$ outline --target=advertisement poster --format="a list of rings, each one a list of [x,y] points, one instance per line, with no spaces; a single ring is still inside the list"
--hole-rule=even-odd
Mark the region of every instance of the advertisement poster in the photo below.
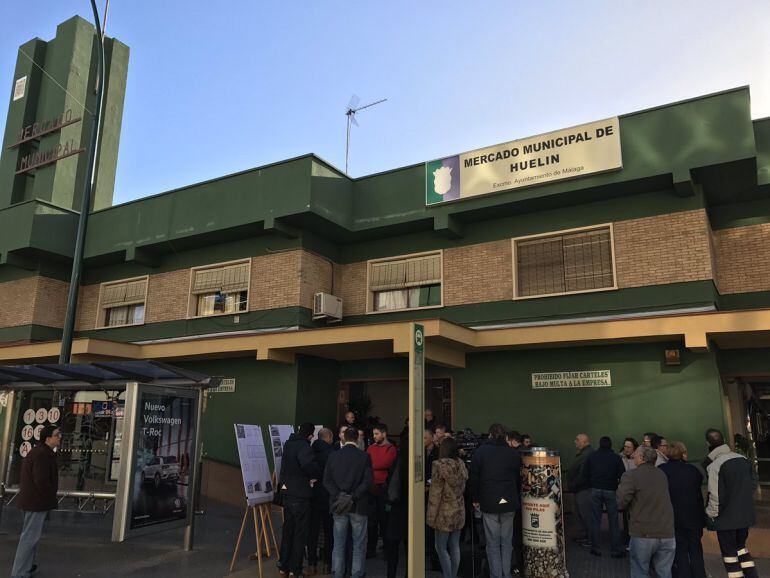
[[[192,473],[190,465],[194,460],[195,445],[196,399],[182,393],[143,388],[139,392],[136,419],[136,435],[134,448],[133,475],[128,528],[135,529],[167,522],[187,519],[189,507],[192,499],[191,492]]]
[[[270,425],[270,435],[274,464],[274,469],[277,480],[279,476],[282,460],[283,450],[283,446],[289,438],[294,432],[293,426],[289,425]]]
[[[525,575],[535,578],[566,578],[567,574],[565,556],[564,533],[562,511],[561,474],[559,452],[549,451],[544,448],[533,448],[531,452],[523,455],[522,478],[522,527],[524,551]]]
[[[257,504],[273,502],[273,488],[261,427],[257,425],[241,424],[234,424],[235,431],[245,491],[248,505],[252,506]]]

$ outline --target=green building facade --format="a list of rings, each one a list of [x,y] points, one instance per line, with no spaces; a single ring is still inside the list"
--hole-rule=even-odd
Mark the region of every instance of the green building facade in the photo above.
[[[305,421],[334,426],[347,406],[366,407],[398,433],[406,416],[407,346],[411,321],[426,323],[427,405],[449,426],[482,432],[495,420],[532,436],[537,443],[560,450],[570,463],[575,434],[609,435],[616,441],[652,430],[685,442],[693,459],[704,455],[703,431],[710,426],[745,435],[767,421],[770,332],[770,119],[752,120],[748,86],[614,118],[620,166],[491,191],[434,204],[426,204],[426,187],[439,187],[435,170],[457,161],[444,159],[353,179],[312,153],[111,207],[128,55],[126,45],[108,38],[107,104],[96,196],[89,225],[73,360],[152,358],[235,380],[235,391],[208,394],[204,426],[204,452],[216,478],[209,491],[222,496],[238,484],[232,423],[295,424]],[[11,101],[0,169],[0,355],[2,363],[46,362],[57,356],[86,156],[76,154],[18,174],[23,155],[73,140],[85,143],[90,120],[74,101],[93,106],[93,28],[78,17],[61,25],[53,41],[32,40],[21,48],[45,69],[45,75],[20,53],[14,80],[27,76],[26,95]],[[27,127],[72,109],[83,119],[12,148]],[[339,310],[322,308],[318,293],[341,298]],[[57,77],[69,96],[48,86],[47,75]],[[586,148],[587,161],[606,161]],[[769,440],[754,439],[762,456]],[[527,144],[498,146],[509,151]]]

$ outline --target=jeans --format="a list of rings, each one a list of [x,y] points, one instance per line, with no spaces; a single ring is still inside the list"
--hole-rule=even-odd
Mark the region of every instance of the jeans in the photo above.
[[[359,578],[363,577],[366,552],[367,529],[368,519],[366,515],[350,513],[344,515],[334,515],[334,547],[332,557],[333,578],[343,578],[345,574],[345,547],[347,539],[349,524],[352,529],[353,552],[351,574],[352,578]]]
[[[323,549],[321,555],[321,559],[325,565],[331,565],[331,559],[333,542],[332,527],[332,518],[327,509],[321,509],[314,507],[311,511],[307,551],[308,549],[308,564],[311,566],[316,566],[318,562],[318,542],[321,529],[322,527],[324,536]]]
[[[12,578],[28,578],[31,574],[31,569],[33,565],[37,549],[37,545],[42,533],[43,527],[48,511],[38,512],[24,511],[23,525],[14,561],[12,572]]]
[[[574,494],[576,514],[580,526],[578,540],[590,540],[591,534],[591,500],[592,498],[590,489],[586,489],[578,491]]]
[[[614,490],[591,489],[592,506],[591,535],[592,547],[596,550],[601,550],[601,539],[600,535],[603,509],[605,506],[608,514],[609,527],[611,542],[611,553],[620,555],[623,551],[618,523],[618,512],[616,494]]]
[[[671,570],[676,548],[675,538],[660,539],[652,538],[640,538],[632,536],[630,542],[630,562],[631,578],[646,578],[650,576],[650,564],[655,571],[657,578],[672,578]]]
[[[717,536],[725,567],[728,574],[737,573],[742,571],[744,577],[749,578],[756,578],[759,576],[756,569],[755,564],[746,546],[749,532],[748,528],[743,529],[722,531],[717,531]]]
[[[286,496],[284,500],[284,519],[282,531],[282,538],[280,547],[279,568],[287,572],[292,572],[296,575],[302,574],[304,553],[307,542],[311,503],[309,498],[298,498]]]
[[[703,532],[701,528],[695,529],[675,528],[676,551],[672,575],[676,578],[706,578],[707,576],[704,563],[703,552],[701,541]]]
[[[515,516],[515,512],[506,512],[504,513],[482,513],[486,542],[486,550],[489,566],[490,578],[509,578],[511,574],[511,562],[513,554],[513,528]]]
[[[439,530],[435,530],[435,548],[437,553],[444,578],[456,578],[458,573],[460,562],[460,552],[459,541],[461,532],[459,529],[451,532],[447,532]]]

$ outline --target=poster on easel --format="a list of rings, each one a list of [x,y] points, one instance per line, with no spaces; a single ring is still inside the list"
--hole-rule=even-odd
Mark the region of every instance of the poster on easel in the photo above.
[[[279,477],[282,460],[283,448],[286,442],[294,432],[293,426],[289,425],[269,425],[271,444],[273,454],[274,468],[276,479]]]
[[[241,424],[234,424],[236,438],[246,497],[249,506],[272,502],[274,493],[261,427],[257,425]]]

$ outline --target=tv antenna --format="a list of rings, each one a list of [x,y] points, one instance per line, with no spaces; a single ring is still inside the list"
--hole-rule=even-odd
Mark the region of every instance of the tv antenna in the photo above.
[[[348,169],[349,149],[351,124],[359,126],[355,116],[357,112],[381,103],[387,101],[387,98],[376,101],[363,106],[358,106],[360,98],[354,94],[351,98],[346,111],[347,121],[346,155],[345,162],[345,173],[348,174]]]

